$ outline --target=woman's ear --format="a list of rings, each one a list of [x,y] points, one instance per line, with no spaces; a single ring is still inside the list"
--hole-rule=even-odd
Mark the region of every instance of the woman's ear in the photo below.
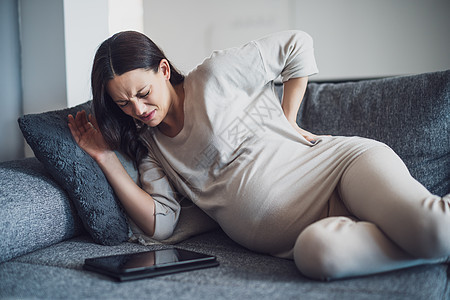
[[[159,69],[163,76],[166,80],[170,80],[171,72],[169,62],[168,63],[167,59],[162,59],[160,62]]]

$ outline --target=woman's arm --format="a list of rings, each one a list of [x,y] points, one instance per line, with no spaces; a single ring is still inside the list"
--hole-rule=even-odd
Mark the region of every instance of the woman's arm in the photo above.
[[[86,117],[86,113],[83,111],[77,113],[75,118],[70,114],[68,118],[70,130],[77,144],[97,162],[130,217],[143,232],[149,236],[153,236],[155,229],[155,204],[153,198],[143,190],[133,181],[124,168],[114,152],[110,150],[98,128],[95,118],[89,114],[89,122]]]
[[[316,74],[318,71],[314,55],[313,40],[307,33],[293,30],[276,33],[255,41],[261,55],[265,71],[266,82],[273,81],[279,76],[284,84],[284,89],[282,103],[282,108],[286,117],[293,128],[309,141],[313,142],[317,137],[313,134],[300,128],[296,123],[296,119],[298,111],[306,90],[309,76]]]
[[[130,177],[114,152],[111,151],[96,159],[96,160],[105,175],[120,201],[130,217],[145,234],[149,236],[153,236],[155,231],[155,204],[153,198],[139,187]]]
[[[282,108],[285,115],[291,125],[298,132],[307,140],[311,142],[315,142],[317,136],[299,127],[296,122],[297,114],[304,96],[306,89],[308,81],[308,77],[299,77],[297,78],[292,78],[285,82],[284,83],[284,87],[282,103]]]
[[[293,30],[276,33],[260,39],[254,42],[258,48],[263,62],[265,75],[266,79],[266,83],[274,80],[280,76],[283,83],[292,78],[308,77],[318,73],[318,71],[314,55],[313,40],[307,33],[300,31],[291,31]]]

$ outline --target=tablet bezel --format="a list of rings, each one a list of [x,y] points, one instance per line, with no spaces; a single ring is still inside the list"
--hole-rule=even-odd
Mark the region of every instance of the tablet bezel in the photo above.
[[[179,248],[172,247],[174,248],[169,248],[154,250],[132,253],[123,254],[89,258],[85,259],[83,269],[91,271],[112,277],[120,281],[133,280],[158,276],[193,270],[218,266],[219,264],[215,256]],[[113,258],[130,258],[140,255],[160,252],[163,251],[174,251],[192,256],[188,259],[174,262],[159,264],[148,266],[142,266],[138,268],[128,269],[122,269],[108,265],[107,260]]]

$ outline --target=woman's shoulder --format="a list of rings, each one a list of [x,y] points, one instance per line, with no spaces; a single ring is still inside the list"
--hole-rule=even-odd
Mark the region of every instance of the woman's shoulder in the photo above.
[[[264,68],[258,48],[255,42],[253,41],[240,47],[236,47],[213,51],[211,55],[203,60],[204,61],[190,71],[186,77],[186,82],[195,82],[195,84],[220,84],[237,81],[238,81],[244,84],[249,75],[253,75],[259,72],[263,72]]]

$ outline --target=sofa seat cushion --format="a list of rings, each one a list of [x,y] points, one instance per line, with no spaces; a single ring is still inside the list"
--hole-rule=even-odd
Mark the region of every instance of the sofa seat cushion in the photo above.
[[[74,208],[67,195],[51,177],[40,162],[35,157],[27,159],[0,163],[0,242],[0,262],[6,261],[12,258],[59,242],[77,235],[83,232],[83,228]]]
[[[0,265],[0,298],[39,298],[52,299],[56,298],[73,299],[249,299],[393,299],[448,299],[447,265],[426,265],[398,271],[357,278],[327,282],[314,281],[302,276],[298,271],[293,261],[260,254],[249,251],[230,240],[221,229],[183,241],[178,247],[214,255],[218,258],[220,265],[216,267],[127,282],[117,282],[105,276],[81,269],[85,258],[143,251],[167,246],[158,245],[147,247],[137,244],[125,243],[115,246],[102,246],[94,243],[90,238],[81,236],[9,261]]]
[[[341,83],[310,83],[296,121],[305,129],[317,134],[345,135],[350,136],[354,135],[371,138],[386,143],[402,158],[413,176],[432,192],[441,196],[450,193],[450,70],[409,76]]]

